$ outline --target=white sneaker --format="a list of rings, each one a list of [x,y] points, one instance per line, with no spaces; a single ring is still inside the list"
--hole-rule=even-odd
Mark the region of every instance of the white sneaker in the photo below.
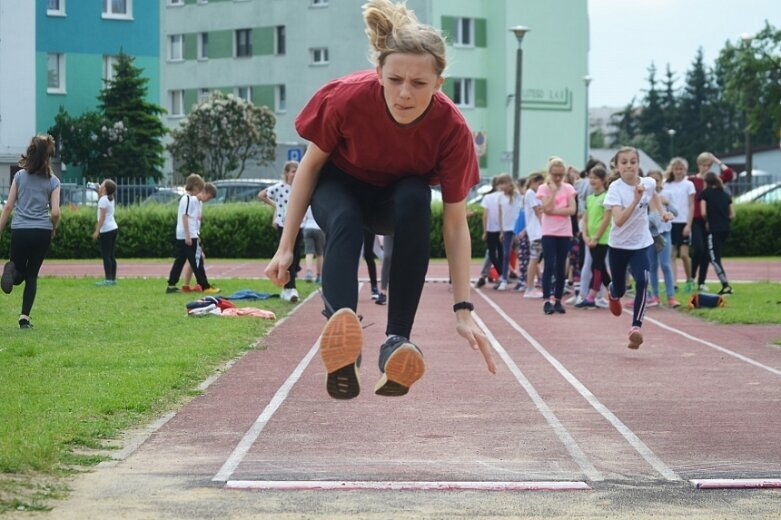
[[[298,302],[299,298],[299,294],[295,288],[286,288],[281,291],[280,297],[282,300],[294,303]]]
[[[300,298],[297,289],[293,288],[291,289],[290,290],[290,300],[288,300],[292,303],[295,303],[299,301]]]
[[[539,299],[543,297],[543,296],[542,292],[536,289],[531,289],[533,290],[528,290],[525,292],[523,297],[527,299]]]
[[[582,299],[579,294],[571,296],[564,302],[568,305],[574,305],[580,302]]]
[[[609,304],[608,300],[602,297],[597,297],[595,300],[595,305],[599,308],[608,308]]]
[[[701,284],[698,286],[699,292],[709,292],[709,287],[705,284]]]
[[[496,288],[496,290],[501,291],[506,291],[507,289],[507,282],[505,281],[501,281],[499,285]]]

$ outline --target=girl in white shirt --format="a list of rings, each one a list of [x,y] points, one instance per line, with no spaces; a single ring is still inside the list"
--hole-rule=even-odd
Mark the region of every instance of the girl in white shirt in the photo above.
[[[603,204],[612,217],[612,226],[608,242],[609,250],[609,261],[612,281],[609,287],[609,307],[614,316],[620,316],[622,312],[621,298],[626,290],[626,272],[628,266],[636,283],[633,310],[632,326],[629,332],[628,348],[637,349],[642,344],[643,338],[640,329],[646,308],[650,255],[653,248],[653,239],[649,228],[648,207],[660,213],[664,222],[672,219],[673,215],[663,210],[656,188],[656,181],[652,178],[640,178],[639,173],[639,155],[636,149],[631,147],[622,147],[616,154],[613,163],[620,177],[610,184]]]
[[[670,162],[667,169],[661,194],[669,200],[679,212],[672,221],[671,237],[672,243],[670,262],[672,266],[673,280],[678,280],[677,264],[675,260],[676,256],[680,258],[683,264],[686,278],[686,290],[690,291],[692,286],[691,265],[691,260],[689,256],[689,247],[691,240],[692,218],[693,220],[696,189],[693,183],[687,178],[688,162],[680,157],[674,157]]]
[[[112,286],[116,284],[117,263],[116,258],[116,241],[118,234],[118,226],[114,217],[115,209],[114,195],[116,191],[116,183],[110,179],[106,179],[99,185],[98,192],[100,198],[98,203],[96,228],[93,234],[93,240],[99,240],[104,270],[105,279],[95,284],[99,286]]]
[[[501,234],[502,254],[502,266],[500,282],[496,289],[503,291],[507,289],[510,262],[513,249],[514,229],[515,223],[522,208],[522,198],[516,190],[510,174],[500,174],[499,179],[500,194],[498,197],[499,219]]]

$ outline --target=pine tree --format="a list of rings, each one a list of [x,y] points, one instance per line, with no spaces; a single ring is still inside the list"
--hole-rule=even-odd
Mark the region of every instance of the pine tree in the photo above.
[[[643,100],[643,105],[638,117],[638,125],[639,133],[644,136],[648,146],[644,151],[652,157],[659,159],[661,156],[661,144],[664,142],[666,134],[665,128],[664,113],[662,109],[662,99],[656,85],[656,69],[653,62],[648,69],[648,89]]]
[[[670,159],[675,156],[676,152],[675,147],[675,137],[678,131],[679,122],[678,119],[678,103],[675,86],[676,78],[668,63],[666,66],[665,77],[663,81],[664,91],[661,104],[664,122],[664,134],[661,139],[660,144],[665,155]]]
[[[696,158],[699,153],[710,149],[709,134],[713,124],[708,125],[708,120],[713,113],[710,109],[713,99],[713,90],[709,73],[705,66],[703,56],[703,51],[700,47],[690,69],[686,72],[685,85],[679,101],[679,127],[676,137],[676,150],[681,150],[676,154],[686,157],[691,165],[695,164]]]
[[[122,179],[133,179],[143,181],[150,177],[158,179],[162,176],[163,154],[164,149],[162,139],[167,131],[160,118],[165,111],[161,107],[146,100],[149,79],[142,76],[142,69],[135,67],[132,58],[121,51],[114,69],[114,78],[108,81],[98,98],[100,102],[99,108],[103,111],[108,122],[115,127],[120,124],[126,133],[122,141],[108,150],[109,156],[104,159],[104,175],[110,175]]]

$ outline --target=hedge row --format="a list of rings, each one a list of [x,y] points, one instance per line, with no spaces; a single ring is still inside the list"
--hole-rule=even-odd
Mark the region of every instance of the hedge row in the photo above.
[[[270,258],[276,249],[277,233],[271,226],[271,208],[257,203],[210,205],[205,208],[202,229],[202,235],[208,255],[217,258]],[[116,219],[120,228],[117,255],[123,258],[163,258],[172,256],[175,236],[176,205],[117,208]],[[725,251],[725,256],[781,256],[781,205],[740,205]],[[96,219],[95,208],[64,209],[61,225],[48,257],[65,259],[100,258],[98,246],[91,239]],[[473,256],[481,257],[486,247],[481,239],[482,226],[479,207],[469,217]],[[431,257],[445,257],[441,228],[441,206],[434,205]],[[0,240],[0,258],[8,258],[10,233],[4,233]]]

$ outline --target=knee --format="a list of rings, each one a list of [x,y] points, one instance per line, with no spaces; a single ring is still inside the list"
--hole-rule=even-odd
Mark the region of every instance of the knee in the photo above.
[[[395,202],[395,209],[397,217],[403,219],[421,219],[430,220],[431,210],[431,191],[427,184],[421,179],[410,178],[408,179],[403,179],[400,183]]]

